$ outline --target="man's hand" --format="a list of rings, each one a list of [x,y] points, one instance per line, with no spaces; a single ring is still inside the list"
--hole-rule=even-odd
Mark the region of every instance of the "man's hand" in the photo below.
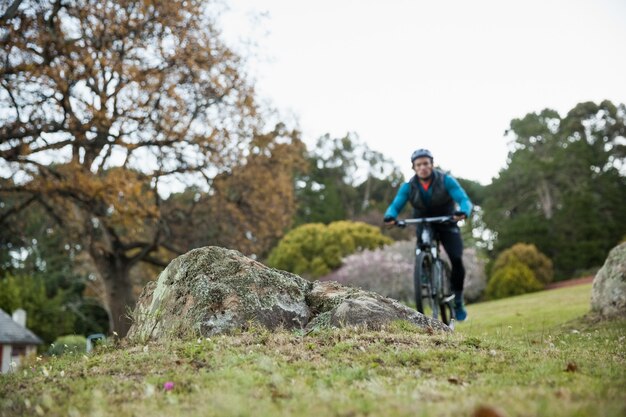
[[[395,225],[396,223],[396,219],[393,217],[389,216],[385,216],[383,220],[384,224],[390,226]]]
[[[464,212],[460,211],[456,211],[453,215],[453,220],[457,222],[463,220],[467,218],[466,214]]]

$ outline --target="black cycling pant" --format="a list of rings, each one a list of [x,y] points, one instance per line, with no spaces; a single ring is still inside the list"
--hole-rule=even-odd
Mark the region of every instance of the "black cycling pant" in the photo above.
[[[463,253],[463,244],[459,227],[446,225],[432,224],[432,226],[451,262],[451,284],[453,292],[459,292],[463,291],[465,275],[465,270],[462,257]],[[419,243],[421,232],[421,227],[417,227],[417,231],[418,243]]]

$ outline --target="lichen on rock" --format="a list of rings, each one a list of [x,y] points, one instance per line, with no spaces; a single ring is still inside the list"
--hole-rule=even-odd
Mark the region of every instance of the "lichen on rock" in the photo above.
[[[199,335],[208,336],[244,328],[252,321],[269,329],[313,329],[332,326],[361,325],[376,328],[395,320],[408,320],[420,326],[444,330],[450,330],[444,324],[428,318],[397,302],[374,293],[343,286],[334,282],[311,282],[291,273],[270,268],[235,251],[212,246],[192,250],[174,259],[159,276],[157,282],[146,285],[133,314],[134,322],[128,334],[128,339],[143,341],[153,339],[194,337]]]

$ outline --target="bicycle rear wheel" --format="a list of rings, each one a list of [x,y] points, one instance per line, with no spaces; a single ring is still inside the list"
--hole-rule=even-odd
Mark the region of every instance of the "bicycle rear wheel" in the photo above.
[[[425,252],[422,252],[416,255],[414,273],[414,289],[416,309],[419,312],[423,314],[424,310],[422,294],[423,294],[422,287],[423,283],[430,282],[430,280],[432,269],[432,262],[429,254]]]

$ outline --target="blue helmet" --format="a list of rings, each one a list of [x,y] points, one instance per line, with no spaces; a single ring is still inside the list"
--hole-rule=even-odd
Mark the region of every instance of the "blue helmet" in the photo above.
[[[412,163],[417,159],[421,157],[426,157],[430,158],[431,162],[433,161],[433,157],[432,153],[428,150],[423,148],[417,150],[412,153],[411,158],[411,163]]]

